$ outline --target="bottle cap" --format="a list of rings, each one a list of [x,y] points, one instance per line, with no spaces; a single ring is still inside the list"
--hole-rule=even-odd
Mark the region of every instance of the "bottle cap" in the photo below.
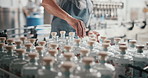
[[[68,51],[69,51],[73,48],[71,46],[67,45],[65,45],[64,48],[65,49]]]
[[[41,46],[36,46],[36,50],[39,51],[43,50],[43,47]]]
[[[65,34],[67,32],[65,31],[60,31],[60,34]]]
[[[8,39],[7,40],[8,43],[13,43],[14,41],[14,39],[12,38],[10,38]]]
[[[92,38],[89,40],[93,41],[97,41],[97,39],[96,38]]]
[[[0,41],[2,41],[6,40],[6,37],[0,37]]]
[[[111,40],[109,40],[105,39],[104,42],[105,43],[111,43]]]
[[[122,45],[126,46],[126,43],[124,42],[120,42],[119,45],[122,46]]]
[[[107,38],[105,36],[101,36],[101,39],[104,40]]]
[[[57,53],[59,51],[54,49],[52,50],[47,51],[51,54],[49,55],[55,56]]]
[[[137,41],[135,40],[130,40],[129,42],[132,44],[136,44]]]
[[[120,45],[122,46],[119,46],[119,48],[121,51],[125,51],[127,48],[128,47],[124,45]]]
[[[31,59],[35,59],[33,58],[37,57],[37,53],[29,53],[28,55]]]
[[[65,62],[60,66],[66,70],[70,70],[71,68],[75,67],[75,64],[71,62]]]
[[[105,48],[109,47],[110,44],[108,43],[102,43],[102,46]]]
[[[47,41],[40,41],[38,42],[41,46],[45,46],[46,42]]]
[[[87,49],[81,49],[80,52],[85,55],[90,51]]]
[[[94,60],[94,58],[92,57],[84,57],[82,61],[83,61],[83,63],[87,64],[91,64]]]
[[[37,40],[35,39],[29,39],[30,42],[33,43]]]
[[[74,53],[65,53],[63,54],[65,58],[69,59],[73,57],[74,55]]]
[[[80,43],[81,40],[79,39],[75,39],[75,41],[76,43]]]
[[[56,49],[58,46],[59,45],[55,43],[51,43],[50,46],[51,47],[54,49]]]
[[[3,47],[5,44],[6,43],[0,43],[0,47]]]
[[[15,41],[16,46],[17,45],[19,45],[23,42],[19,41]]]
[[[92,45],[96,42],[92,41],[88,41],[88,45],[90,46],[94,46]]]
[[[119,42],[121,39],[122,38],[114,38],[115,41]]]
[[[23,49],[16,49],[15,51],[19,54],[25,53],[25,50]]]
[[[48,56],[49,57],[44,57],[43,60],[46,64],[46,65],[50,65],[53,61],[54,63],[54,57],[50,57]]]
[[[74,36],[75,34],[75,32],[69,32],[69,36]]]
[[[9,50],[13,50],[14,48],[14,46],[10,45],[6,46],[6,49]]]
[[[20,40],[25,41],[27,38],[28,37],[20,37]]]
[[[51,32],[52,37],[53,36],[56,36],[57,34],[57,32]]]
[[[29,43],[25,44],[25,47],[29,48],[32,47],[32,43]]]
[[[136,45],[136,48],[139,49],[143,49],[144,47],[144,45]]]
[[[101,58],[101,60],[105,60],[105,59],[108,54],[109,53],[103,52],[99,52],[99,56],[101,56],[100,60]]]

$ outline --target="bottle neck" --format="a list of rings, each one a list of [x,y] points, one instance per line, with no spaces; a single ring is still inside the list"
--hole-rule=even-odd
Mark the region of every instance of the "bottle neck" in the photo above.
[[[85,70],[89,70],[91,68],[90,64],[85,64],[84,66]]]
[[[91,52],[93,49],[93,45],[90,45],[89,48]]]
[[[103,51],[108,51],[108,49],[109,48],[105,47],[104,46]]]
[[[102,64],[105,64],[107,62],[104,60],[100,60],[101,65]]]
[[[2,47],[0,47],[0,52],[4,51],[4,48]]]
[[[31,52],[31,47],[27,47],[26,51],[29,52]]]
[[[16,48],[19,49],[21,48],[21,44],[19,45],[17,45]]]
[[[38,51],[39,55],[39,56],[43,56],[43,51]]]
[[[70,70],[65,70],[63,73],[64,77],[66,78],[70,78],[71,73]]]
[[[47,70],[51,70],[52,66],[50,65],[45,65],[45,69]]]
[[[19,54],[18,57],[19,59],[24,60],[25,60],[25,58],[24,54]]]
[[[13,56],[13,50],[8,50],[7,53],[9,56]]]
[[[132,48],[135,48],[135,44],[130,44],[131,49]]]
[[[35,58],[31,58],[30,61],[31,64],[36,64],[37,66],[37,62]]]
[[[13,43],[8,43],[8,45],[13,45]]]
[[[126,53],[126,51],[124,50],[120,52],[122,53],[120,54],[125,55]]]
[[[65,34],[61,34],[61,38],[64,39],[65,39]]]
[[[0,42],[1,43],[5,43],[5,41],[3,40],[1,41]]]
[[[143,49],[137,49],[138,54],[139,53],[143,53]]]

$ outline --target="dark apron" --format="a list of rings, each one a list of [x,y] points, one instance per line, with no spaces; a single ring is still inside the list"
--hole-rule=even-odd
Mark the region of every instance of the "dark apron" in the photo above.
[[[61,8],[73,17],[78,19],[82,20],[85,24],[86,25],[89,19],[92,9],[92,4],[90,0],[58,0],[60,1],[59,4]],[[51,28],[51,32],[57,32],[57,35],[60,36],[60,31],[66,31],[66,36],[68,36],[68,33],[71,32],[75,32],[75,28],[74,30],[66,21],[54,16],[54,18],[53,18],[51,26],[52,26]]]

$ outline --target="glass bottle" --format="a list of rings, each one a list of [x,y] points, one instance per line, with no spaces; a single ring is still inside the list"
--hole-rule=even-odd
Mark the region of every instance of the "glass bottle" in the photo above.
[[[69,32],[69,36],[70,44],[73,44],[75,35],[75,32]]]
[[[137,48],[137,51],[135,51],[134,55],[133,55],[133,65],[139,67],[143,69],[146,66],[146,61],[145,61],[146,56],[143,54],[144,45],[138,45],[136,47]],[[139,78],[142,77],[142,78],[147,78],[147,74],[143,73],[141,74],[141,72],[135,69],[133,69],[133,78]],[[137,52],[137,53],[136,53]]]
[[[80,61],[83,57],[87,57],[88,56],[90,52],[89,49],[81,49],[80,51],[80,55],[79,59]]]
[[[40,41],[38,42],[39,46],[41,46],[45,47],[46,43],[46,41]]]
[[[33,46],[32,43],[26,43],[25,45],[26,49],[27,54],[28,53],[32,52],[32,48],[31,47]]]
[[[13,38],[9,38],[8,40],[7,38],[7,44],[9,45],[13,45],[14,41],[14,39]]]
[[[114,38],[115,47],[116,46],[118,46],[121,40],[121,38]]]
[[[52,40],[49,40],[55,42],[57,41],[56,37],[57,39],[57,32],[51,32]]]
[[[101,44],[105,42],[103,41],[107,38],[105,36],[101,36],[100,38],[100,42]]]
[[[31,47],[34,51],[35,49],[35,43],[37,39],[33,38],[32,38],[28,40],[31,41],[29,42],[33,44],[32,45]]]
[[[54,59],[56,58],[52,57],[47,56],[49,57],[44,57],[43,60],[45,64],[43,65],[45,66],[41,67],[43,68],[38,70],[38,74],[37,78],[50,78],[48,77],[52,78],[55,78],[58,74],[57,69],[56,71],[53,67]]]
[[[72,46],[69,45],[65,45],[64,48],[64,53],[68,52],[72,52]]]
[[[0,60],[1,58],[1,57],[5,55],[6,53],[5,54],[4,49],[5,43],[0,43]]]
[[[62,40],[66,39],[65,38],[66,31],[60,31],[60,39]]]
[[[109,53],[103,52],[99,52],[99,63],[97,63],[92,67],[95,69],[99,72],[101,73],[101,78],[114,78],[115,74],[115,68],[110,64],[106,63],[106,58],[108,54]]]
[[[132,68],[129,68],[128,65],[131,64],[132,64],[132,60],[133,60],[132,56],[130,56],[126,54],[127,46],[121,46],[119,47],[120,49],[120,54],[118,55],[116,55],[116,60],[114,61],[115,63],[115,68],[116,74],[115,78],[120,78],[120,76],[123,76],[127,78],[132,78],[133,76],[133,72]]]
[[[6,37],[0,37],[0,43],[5,43]]]
[[[64,62],[63,65],[62,63],[60,67],[61,71],[56,78],[81,78],[79,77],[74,75],[73,72],[75,65],[74,63],[70,62]]]
[[[21,40],[23,45],[26,44],[27,40],[26,42],[27,38],[28,37],[20,37],[20,41]]]
[[[56,55],[58,54],[58,50],[54,49],[48,51],[49,53],[50,54],[46,56],[54,57],[54,59],[53,68],[57,70],[58,72],[59,70],[59,68],[58,68],[61,63],[63,59],[62,56],[63,58],[62,54],[61,56]]]
[[[137,41],[135,40],[130,40],[129,42],[129,46],[128,51],[130,55],[133,55],[136,50],[136,45]]]
[[[79,39],[75,39],[74,42],[75,40],[75,44],[73,48],[74,48],[74,54],[78,57],[79,57],[81,48],[83,47],[80,46],[81,42],[80,44],[81,40]]]
[[[17,58],[18,57],[14,56],[14,46],[10,45],[9,45],[5,47],[7,51],[6,50],[7,54],[2,57],[0,61],[0,64],[2,65],[0,65],[2,69],[7,70],[5,71],[10,71],[10,65],[13,60]],[[8,74],[2,73],[3,75],[2,74],[3,77],[1,78],[9,78],[10,76]]]
[[[75,70],[75,75],[79,76],[81,78],[100,78],[101,76],[101,74],[100,73],[93,69],[92,68],[93,65],[92,65],[94,61],[94,58],[92,57],[84,57],[82,61],[83,62],[83,66],[81,67],[78,66],[76,72]]]
[[[96,55],[99,51],[95,49],[94,50],[94,45],[95,41],[88,41],[88,47],[90,51],[89,56],[94,58],[96,62],[97,58],[97,55]]]
[[[37,53],[29,53],[28,55],[30,59],[29,63],[23,66],[22,71],[22,78],[37,78],[37,76],[38,72],[37,72],[40,67],[37,61]]]
[[[20,41],[15,41],[16,47],[16,49],[18,49],[22,48],[22,42]]]
[[[22,76],[21,70],[24,65],[28,63],[28,61],[26,61],[25,56],[25,50],[23,49],[17,49],[15,50],[18,55],[17,59],[15,59],[11,62],[10,67],[10,72],[11,72],[16,75],[20,77]]]
[[[78,62],[76,55],[75,57],[74,53],[70,52],[66,53],[63,54],[64,57],[62,61],[67,61],[77,63],[77,60]]]
[[[44,56],[43,53],[43,47],[41,46],[36,46],[36,50],[39,55],[38,58],[38,63],[41,67],[43,63],[42,61]]]

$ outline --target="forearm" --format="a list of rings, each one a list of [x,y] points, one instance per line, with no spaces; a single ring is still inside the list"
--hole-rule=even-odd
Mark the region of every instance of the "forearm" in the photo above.
[[[49,13],[60,18],[64,20],[68,20],[68,19],[72,18],[69,14],[59,7],[57,3],[53,0],[43,0],[42,5],[48,13]]]

